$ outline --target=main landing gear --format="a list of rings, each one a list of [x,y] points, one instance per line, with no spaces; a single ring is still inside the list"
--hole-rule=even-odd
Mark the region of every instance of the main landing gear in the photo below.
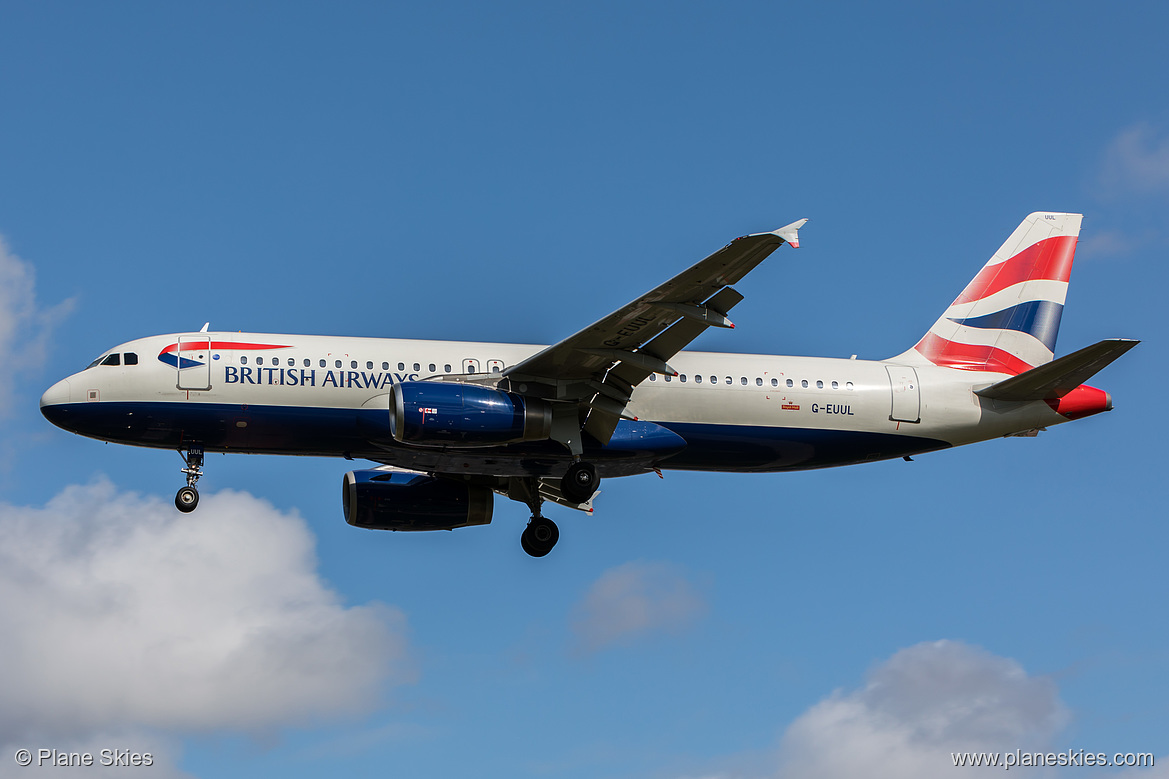
[[[539,481],[533,477],[521,480],[514,480],[510,497],[527,503],[532,512],[531,519],[521,535],[521,547],[531,557],[544,557],[551,551],[559,539],[559,529],[555,523],[541,514],[542,499],[539,494]],[[569,467],[560,481],[560,494],[570,503],[585,503],[595,494],[600,480],[595,468],[592,464],[578,460]]]
[[[536,513],[532,516],[527,526],[521,535],[521,546],[526,553],[533,557],[542,557],[547,555],[559,540],[559,531],[557,525],[551,520]]]
[[[199,500],[199,494],[196,488],[197,483],[202,474],[202,467],[204,459],[204,451],[200,448],[190,448],[184,456],[186,467],[182,469],[182,473],[186,474],[187,480],[187,485],[179,489],[175,498],[176,509],[184,513],[189,513],[197,507]]]
[[[569,467],[560,481],[560,491],[566,500],[572,503],[583,503],[589,500],[597,490],[600,481],[595,468],[592,464],[578,460]]]
[[[559,529],[555,523],[541,514],[543,499],[539,493],[539,479],[532,477],[514,480],[508,496],[526,503],[532,512],[529,522],[521,535],[521,547],[531,557],[542,557],[547,555],[555,546],[559,538]]]

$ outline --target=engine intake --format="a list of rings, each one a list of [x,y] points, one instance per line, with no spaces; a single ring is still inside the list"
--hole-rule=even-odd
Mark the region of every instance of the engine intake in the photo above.
[[[545,440],[551,435],[552,419],[552,405],[546,401],[478,385],[449,382],[418,381],[393,384],[390,391],[390,428],[394,439],[400,442],[420,446],[486,446],[523,441]]]
[[[346,473],[343,482],[343,504],[346,521],[353,526],[369,529],[400,531],[450,530],[460,527],[489,524],[492,517],[494,496],[490,489],[419,474],[367,470]]]

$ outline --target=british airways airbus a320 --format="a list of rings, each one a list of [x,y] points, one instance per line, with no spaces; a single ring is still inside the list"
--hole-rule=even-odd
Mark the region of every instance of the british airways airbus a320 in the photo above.
[[[751,472],[809,469],[904,457],[1003,436],[1030,436],[1047,427],[1112,409],[1110,395],[1083,383],[1139,341],[1109,339],[1054,360],[1054,350],[1080,225],[1078,214],[1034,213],[1027,217],[916,345],[893,358],[878,361],[682,351],[708,327],[734,327],[726,315],[744,297],[732,287],[784,242],[796,247],[804,219],[774,231],[742,237],[610,315],[552,346],[199,331],[142,338],[119,345],[45,392],[40,403],[43,416],[61,428],[99,440],[180,451],[187,480],[175,498],[179,511],[193,511],[205,452],[335,456],[381,464],[344,475],[343,514],[356,527],[389,530],[445,530],[491,522],[494,493],[527,504],[533,514],[520,539],[526,553],[543,557],[558,542],[558,527],[541,513],[544,500],[591,512],[601,479],[670,469]]]

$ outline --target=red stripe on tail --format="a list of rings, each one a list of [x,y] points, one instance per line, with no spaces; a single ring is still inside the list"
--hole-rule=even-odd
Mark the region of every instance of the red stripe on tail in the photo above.
[[[991,346],[966,344],[948,340],[930,332],[913,348],[930,361],[938,366],[969,370],[1007,373],[1013,375],[1017,375],[1034,367],[1009,352]]]
[[[1076,236],[1056,236],[1038,242],[1002,263],[985,266],[954,302],[955,305],[978,300],[1024,281],[1042,279],[1068,282],[1077,241]]]

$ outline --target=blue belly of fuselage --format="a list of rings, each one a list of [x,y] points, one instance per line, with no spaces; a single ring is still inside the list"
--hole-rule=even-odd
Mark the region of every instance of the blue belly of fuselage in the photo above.
[[[197,447],[206,451],[339,457],[371,460],[419,470],[501,475],[559,475],[571,457],[562,445],[548,440],[474,449],[426,448],[398,444],[390,435],[387,409],[366,409],[162,402],[63,403],[41,408],[52,423],[87,437],[124,444],[180,450]],[[611,442],[604,446],[586,436],[584,458],[594,462],[603,476],[612,476],[643,472],[653,468],[695,470],[757,472],[810,469],[887,459],[949,447],[944,441],[912,436],[849,430],[621,420]]]

